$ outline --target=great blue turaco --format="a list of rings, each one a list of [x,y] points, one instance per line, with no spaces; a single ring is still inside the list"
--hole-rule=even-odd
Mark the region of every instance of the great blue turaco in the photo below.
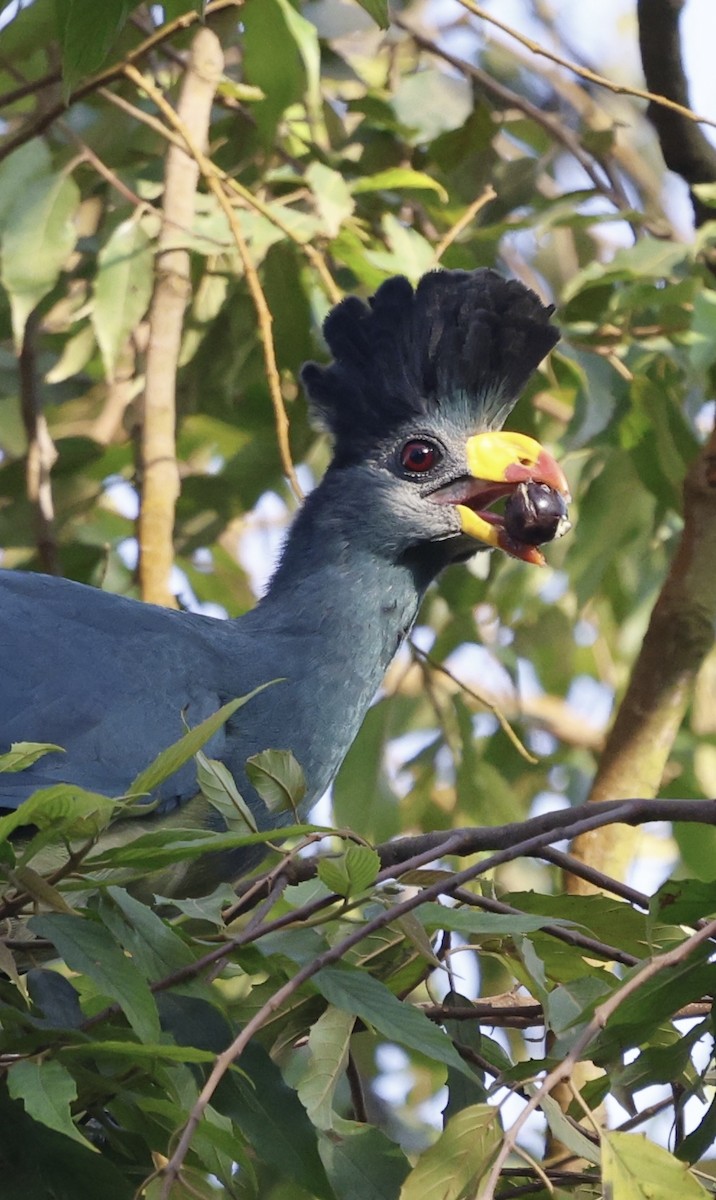
[[[204,749],[229,768],[260,829],[294,820],[290,811],[272,815],[246,775],[246,760],[266,748],[290,750],[306,774],[304,813],[330,787],[391,660],[413,625],[425,590],[444,568],[492,547],[529,563],[543,561],[538,545],[566,529],[567,482],[560,467],[535,439],[500,429],[525,383],[558,338],[549,309],[528,288],[489,269],[430,271],[414,288],[403,276],[386,280],[367,303],[353,295],[337,305],[325,320],[324,334],[333,362],[305,364],[301,377],[315,417],[334,439],[331,466],[297,513],[267,592],[253,610],[232,621],[165,609],[63,579],[13,570],[0,570],[0,752],[20,741],[50,742],[62,746],[22,772],[0,775],[0,809],[14,810],[35,790],[62,781],[118,797],[162,749],[228,701],[275,680],[232,716]],[[190,761],[145,799],[155,805],[152,822],[180,810],[187,825],[223,829],[222,817],[198,792],[195,764]],[[206,855],[175,890],[205,890],[239,875],[255,858],[255,850]],[[500,515],[492,506],[507,496],[507,510]]]

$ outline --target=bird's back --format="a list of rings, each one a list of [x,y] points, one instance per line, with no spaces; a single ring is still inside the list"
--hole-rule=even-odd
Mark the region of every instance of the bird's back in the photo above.
[[[65,780],[112,795],[120,795],[159,751],[180,737],[187,725],[196,725],[231,697],[220,694],[225,665],[221,621],[142,604],[64,580],[18,572],[0,571],[0,727],[3,749],[16,740],[53,742],[63,747],[65,754],[49,753],[32,768],[17,774],[0,774],[0,807],[14,807],[36,787]],[[195,771],[189,766],[169,780],[162,797],[167,805],[180,800],[194,788]],[[233,622],[233,656],[241,658],[242,634]],[[213,749],[221,748],[226,735],[219,734]]]

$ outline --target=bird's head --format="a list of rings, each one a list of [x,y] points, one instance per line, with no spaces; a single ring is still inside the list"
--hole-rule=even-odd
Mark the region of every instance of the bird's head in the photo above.
[[[407,279],[398,276],[382,284],[368,305],[351,296],[330,312],[323,329],[334,360],[328,367],[308,362],[301,373],[317,418],[334,436],[333,472],[364,477],[371,510],[380,509],[380,519],[367,525],[397,549],[439,542],[448,560],[464,558],[479,548],[496,547],[527,562],[544,562],[538,546],[567,530],[568,485],[560,466],[532,437],[500,429],[531,373],[559,338],[549,319],[551,312],[531,290],[488,269],[472,271],[435,271],[424,276],[414,291]],[[491,507],[507,497],[503,514]]]

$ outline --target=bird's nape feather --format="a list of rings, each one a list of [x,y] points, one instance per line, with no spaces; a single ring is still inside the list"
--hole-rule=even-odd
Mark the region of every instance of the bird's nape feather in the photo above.
[[[468,404],[476,423],[486,428],[504,419],[533,370],[558,340],[558,331],[548,322],[554,308],[543,305],[537,295],[518,281],[506,280],[490,268],[473,271],[433,271],[423,277],[414,291],[406,277],[388,279],[367,304],[355,297],[348,297],[327,316],[323,332],[334,359],[327,367],[308,362],[301,375],[318,420],[334,435],[336,464],[340,465],[363,455],[373,439],[379,440],[408,421],[427,417],[435,410],[447,411],[452,403]]]

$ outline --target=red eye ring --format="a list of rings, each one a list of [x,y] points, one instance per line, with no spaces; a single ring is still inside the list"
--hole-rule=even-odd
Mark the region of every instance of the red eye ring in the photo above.
[[[439,450],[432,442],[422,439],[412,439],[404,444],[400,451],[399,458],[403,469],[413,474],[420,474],[428,472],[440,461],[441,455]]]

